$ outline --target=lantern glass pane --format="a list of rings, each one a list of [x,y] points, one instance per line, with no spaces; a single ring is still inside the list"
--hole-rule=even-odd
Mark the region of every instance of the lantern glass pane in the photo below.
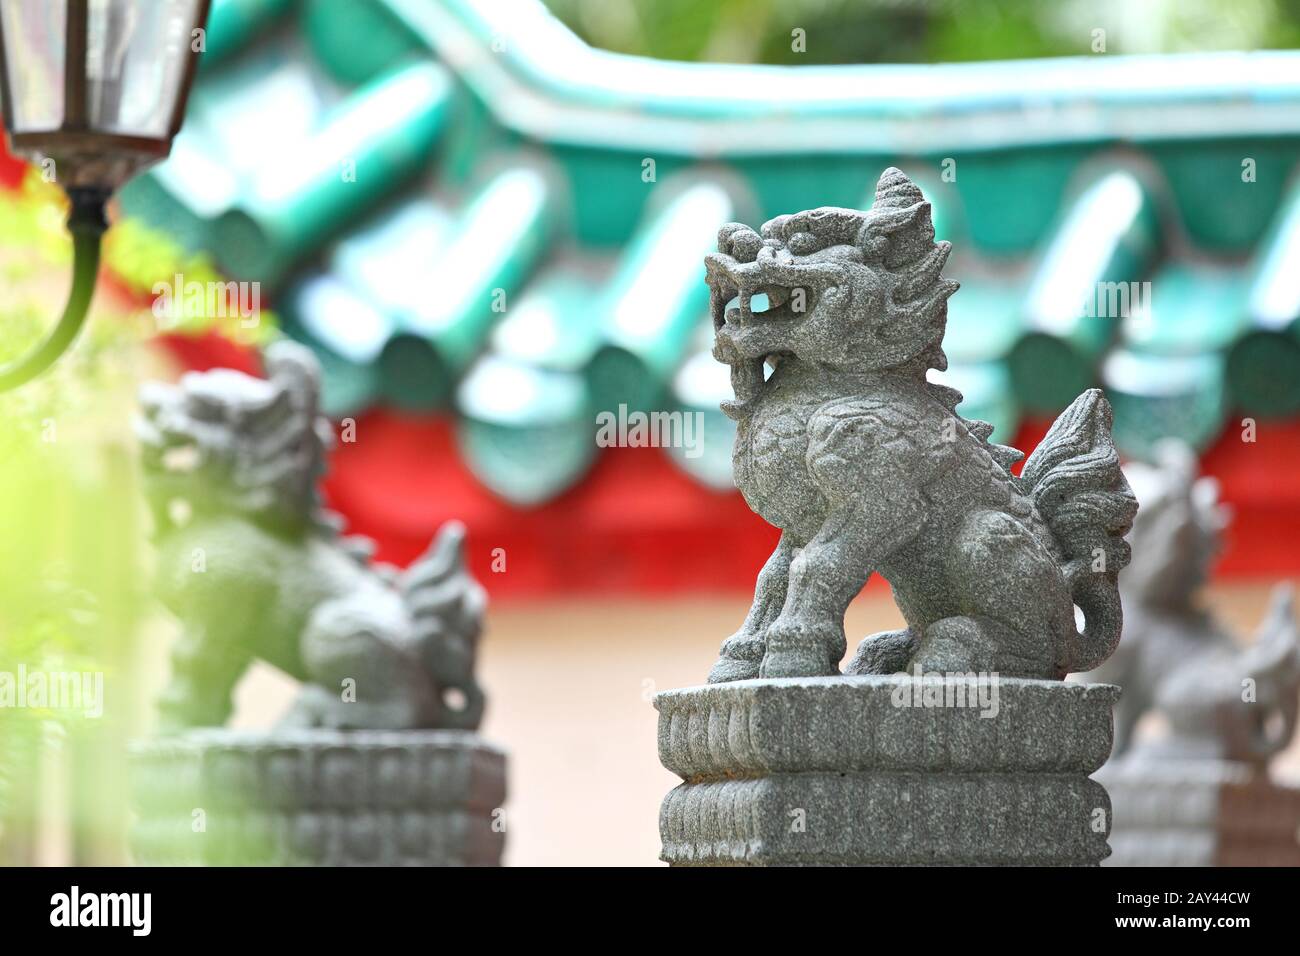
[[[65,0],[3,0],[0,4],[0,23],[3,27],[6,69],[13,115],[4,119],[14,133],[50,131],[59,127],[64,119],[64,94],[67,9]]]
[[[160,139],[167,136],[194,39],[199,0],[89,0],[87,44],[87,117],[90,128],[97,131]]]

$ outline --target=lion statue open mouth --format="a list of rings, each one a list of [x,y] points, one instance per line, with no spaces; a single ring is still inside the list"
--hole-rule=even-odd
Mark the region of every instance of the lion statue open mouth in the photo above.
[[[339,519],[321,508],[316,489],[334,433],[319,412],[319,367],[308,349],[284,340],[266,350],[266,380],[227,370],[186,374],[178,385],[149,384],[142,391],[143,413],[137,424],[158,549],[157,590],[162,600],[182,621],[183,633],[172,653],[172,678],[160,705],[167,727],[221,726],[230,714],[232,690],[253,659],[262,659],[305,683],[286,725],[376,729],[440,728],[475,729],[481,719],[485,699],[473,673],[485,602],[484,592],[463,567],[464,528],[452,522],[442,529],[426,554],[405,571],[369,562],[374,545],[367,539],[339,535]]]
[[[735,399],[722,407],[738,424],[733,459],[736,483],[755,512],[783,531],[779,544],[759,575],[753,606],[740,631],[726,641],[709,680],[834,675],[845,649],[843,612],[873,572],[888,578],[909,627],[866,639],[848,668],[850,673],[890,673],[908,669],[1057,679],[1104,661],[1119,640],[1121,619],[1116,576],[1130,556],[1124,539],[1137,508],[1110,437],[1111,409],[1099,390],[1088,390],[1064,411],[1018,478],[1009,469],[1024,457],[1017,450],[988,442],[992,426],[958,416],[959,392],[926,380],[926,370],[947,368],[942,346],[948,299],[959,287],[941,276],[951,244],[935,241],[930,205],[903,172],[890,168],[881,176],[870,212],[826,207],[774,218],[757,231],[737,223],[721,228],[717,252],[706,257],[717,359],[730,366]],[[1081,633],[1074,622],[1076,604],[1086,619]]]

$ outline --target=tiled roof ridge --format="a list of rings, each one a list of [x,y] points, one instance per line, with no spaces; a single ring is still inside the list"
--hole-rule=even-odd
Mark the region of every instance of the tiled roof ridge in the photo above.
[[[483,98],[503,125],[534,138],[580,145],[671,145],[680,155],[715,156],[738,151],[767,153],[852,150],[913,152],[960,143],[968,149],[1067,141],[1101,141],[1121,135],[1138,142],[1202,136],[1235,136],[1300,132],[1300,53],[1289,51],[1237,51],[1159,55],[1098,54],[1030,60],[938,64],[801,66],[694,63],[656,60],[594,49],[577,37],[538,0],[355,0],[397,21]],[[801,128],[799,137],[775,136],[765,120]],[[1017,119],[1014,125],[992,121],[1000,117]]]

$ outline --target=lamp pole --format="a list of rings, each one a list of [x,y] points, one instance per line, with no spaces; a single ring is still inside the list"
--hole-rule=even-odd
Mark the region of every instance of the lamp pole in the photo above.
[[[0,392],[12,390],[26,383],[46,370],[71,346],[84,324],[95,287],[100,257],[101,238],[107,227],[104,208],[106,196],[101,191],[78,189],[69,191],[71,206],[68,227],[73,239],[73,278],[70,293],[62,315],[54,329],[40,345],[19,359],[0,367]]]

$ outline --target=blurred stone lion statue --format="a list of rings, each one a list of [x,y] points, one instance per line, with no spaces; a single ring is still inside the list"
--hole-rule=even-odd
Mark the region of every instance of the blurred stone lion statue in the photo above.
[[[285,725],[349,729],[477,728],[485,698],[473,675],[486,595],[463,565],[464,528],[452,522],[442,528],[426,553],[405,571],[370,562],[374,544],[367,539],[341,536],[339,519],[321,508],[316,489],[334,433],[319,411],[320,371],[314,356],[302,346],[283,340],[267,348],[265,380],[225,369],[185,374],[177,385],[151,383],[142,390],[143,413],[139,421],[147,494],[156,527],[158,595],[184,626],[172,653],[172,677],[159,705],[167,728],[222,725],[232,711],[231,692],[253,659],[261,659],[304,683]]]
[[[1251,645],[1238,642],[1199,600],[1229,518],[1214,478],[1198,477],[1195,453],[1180,442],[1168,440],[1157,445],[1154,464],[1132,463],[1125,468],[1142,506],[1133,529],[1133,560],[1121,583],[1125,625],[1123,640],[1110,660],[1080,679],[1121,685],[1123,693],[1115,709],[1115,758],[1133,752],[1137,723],[1147,712],[1159,712],[1167,722],[1167,735],[1140,748],[1151,755],[1216,758],[1260,764],[1287,745],[1295,728],[1300,691],[1300,641],[1291,586],[1279,584]]]

